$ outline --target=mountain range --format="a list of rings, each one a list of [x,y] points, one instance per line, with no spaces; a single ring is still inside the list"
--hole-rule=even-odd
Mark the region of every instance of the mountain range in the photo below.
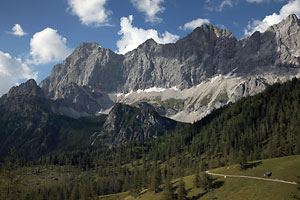
[[[111,147],[122,145],[129,141],[142,141],[155,138],[189,125],[181,122],[193,122],[201,119],[217,108],[235,102],[241,98],[261,92],[274,83],[288,80],[299,75],[300,37],[300,22],[296,15],[290,15],[280,23],[270,27],[265,33],[255,32],[249,37],[238,41],[229,30],[223,30],[211,25],[204,25],[195,29],[192,33],[172,44],[157,44],[153,39],[149,39],[134,50],[122,55],[117,54],[110,50],[103,48],[96,43],[83,43],[68,57],[60,64],[56,65],[49,76],[38,85],[34,80],[30,80],[18,86],[11,88],[9,92],[0,98],[0,152],[4,154],[12,144],[21,154],[34,157],[54,151],[61,151],[82,148],[98,147],[103,145]]]
[[[192,122],[200,119],[215,109],[230,102],[234,102],[243,97],[261,92],[268,86],[279,81],[285,81],[299,74],[299,61],[300,51],[298,46],[300,38],[300,23],[296,15],[290,15],[285,20],[271,27],[263,33],[255,32],[251,36],[238,41],[229,30],[223,30],[211,25],[204,25],[195,29],[192,33],[172,44],[158,44],[151,38],[133,50],[123,55],[119,55],[108,49],[103,48],[96,43],[83,43],[64,61],[54,67],[49,77],[42,81],[39,85],[49,99],[54,100],[59,104],[58,110],[62,114],[75,118],[103,113],[108,113],[115,103],[122,103],[133,105],[143,102],[149,103],[162,115],[178,121]]]

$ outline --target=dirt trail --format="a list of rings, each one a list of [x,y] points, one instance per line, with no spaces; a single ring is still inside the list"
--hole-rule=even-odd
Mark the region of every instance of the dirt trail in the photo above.
[[[252,179],[263,180],[268,181],[279,182],[289,184],[294,184],[294,185],[298,183],[294,182],[293,182],[277,179],[264,178],[258,177],[249,176],[239,175],[232,175],[222,174],[212,173],[208,171],[204,172],[210,175],[218,176],[227,177],[245,178]]]

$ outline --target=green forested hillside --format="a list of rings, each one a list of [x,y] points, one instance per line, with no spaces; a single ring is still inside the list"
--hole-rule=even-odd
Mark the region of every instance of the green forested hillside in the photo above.
[[[283,84],[275,84],[262,93],[252,97],[244,98],[232,105],[219,110],[196,124],[199,134],[192,139],[191,146],[191,152],[199,154],[205,153],[210,158],[224,158],[228,160],[233,160],[239,155],[244,154],[248,156],[250,160],[263,158],[283,156],[300,153],[300,87],[300,80],[294,79]]]

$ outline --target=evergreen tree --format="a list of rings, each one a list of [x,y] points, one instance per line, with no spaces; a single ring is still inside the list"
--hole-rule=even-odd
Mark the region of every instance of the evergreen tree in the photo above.
[[[240,155],[239,160],[240,170],[246,170],[248,168],[248,164],[246,155],[243,151]]]
[[[122,189],[124,192],[129,190],[130,188],[130,177],[127,173],[124,180],[123,188]]]
[[[205,192],[209,192],[212,188],[213,190],[213,180],[212,176],[206,173],[203,173],[201,179],[201,186],[204,190]]]
[[[169,178],[167,178],[166,180],[165,178],[164,186],[163,190],[164,188],[163,195],[165,200],[173,200],[174,198],[174,188]]]
[[[135,169],[133,177],[131,181],[130,192],[131,195],[136,196],[142,188],[141,181],[140,182],[141,178],[140,173],[138,167],[135,167]]]
[[[199,173],[199,170],[197,170],[195,175],[194,178],[194,185],[197,189],[198,188],[201,186],[201,181]]]
[[[161,172],[160,168],[155,168],[153,171],[153,173],[151,177],[151,188],[155,193],[159,192],[159,185],[161,184],[162,180],[161,176]]]
[[[179,183],[178,189],[178,193],[177,198],[179,200],[186,200],[187,198],[187,190],[185,188],[185,184],[182,178]]]

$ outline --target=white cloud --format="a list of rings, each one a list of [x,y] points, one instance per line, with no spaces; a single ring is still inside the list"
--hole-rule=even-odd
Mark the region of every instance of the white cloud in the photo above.
[[[32,63],[36,65],[43,64],[60,61],[67,57],[72,51],[72,50],[67,47],[66,44],[67,39],[59,35],[56,30],[50,28],[46,28],[40,32],[35,33],[31,39],[30,44],[31,49],[30,52],[31,57],[32,55],[32,60],[28,60],[27,63]]]
[[[166,9],[160,4],[164,3],[165,0],[131,0],[131,2],[135,8],[136,8],[141,12],[145,13],[146,17],[146,22],[157,23],[161,22],[163,20],[155,15],[159,14],[157,13],[161,13]]]
[[[274,13],[271,15],[266,16],[262,21],[258,20],[253,20],[250,22],[249,22],[247,27],[244,31],[245,36],[248,36],[252,34],[253,32],[258,31],[263,32],[267,30],[269,26],[271,26],[278,23],[284,19],[289,15],[292,14],[296,14],[299,18],[300,14],[300,0],[292,0],[282,7],[279,13],[279,14]]]
[[[11,35],[12,34],[16,36],[22,36],[27,35],[27,33],[23,31],[22,27],[20,26],[22,25],[16,24],[15,24],[12,29]]]
[[[198,18],[198,19],[190,21],[191,22],[186,23],[182,26],[179,27],[180,30],[193,30],[198,27],[204,24],[208,24],[211,22],[209,21],[211,20],[207,19]]]
[[[215,11],[219,12],[224,11],[222,10],[226,7],[233,7],[234,3],[237,3],[237,1],[231,0],[226,0],[218,1],[220,0],[215,1],[211,0],[206,0],[205,3],[206,3],[205,8],[210,11]]]
[[[89,26],[97,26],[95,27],[102,26],[111,26],[109,23],[109,16],[111,15],[111,11],[110,10],[106,10],[104,6],[105,6],[107,0],[68,0],[69,8],[67,9],[72,11],[71,12],[72,14],[78,16],[82,24]]]
[[[27,79],[32,78],[36,79],[37,77],[37,73],[33,73],[29,67],[25,64],[23,63],[21,59],[16,58],[12,58],[10,54],[0,51],[0,96],[8,92],[9,89],[13,86],[17,85],[19,80],[22,79]]]
[[[132,26],[133,17],[131,14],[128,18],[126,17],[122,17],[120,21],[121,30],[117,33],[123,37],[118,41],[117,40],[118,53],[123,54],[136,48],[142,43],[151,38],[155,40],[158,43],[164,44],[166,43],[170,43],[174,42],[179,39],[179,36],[171,34],[171,33],[167,32],[160,34],[156,31],[158,30],[151,29],[145,30],[141,28],[135,27]]]

